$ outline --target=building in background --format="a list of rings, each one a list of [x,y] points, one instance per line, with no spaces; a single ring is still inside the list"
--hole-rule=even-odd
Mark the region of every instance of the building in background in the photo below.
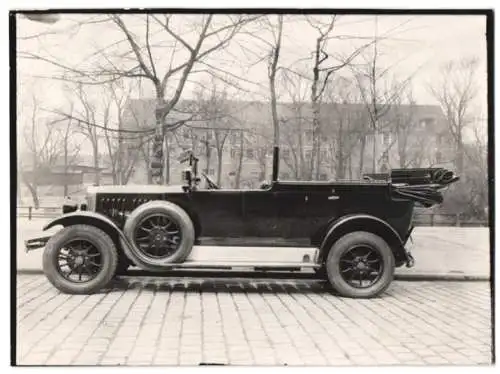
[[[445,118],[439,106],[403,105],[387,107],[377,123],[378,131],[374,132],[367,107],[361,104],[322,104],[320,112],[321,127],[319,157],[319,168],[314,167],[311,174],[311,161],[313,150],[312,110],[310,103],[280,103],[277,108],[280,119],[280,179],[328,180],[335,179],[358,179],[362,174],[373,172],[374,158],[377,173],[389,168],[441,166],[451,167],[453,159],[453,149]],[[166,119],[167,123],[175,123],[183,119],[189,119],[186,123],[166,136],[165,149],[167,162],[165,166],[168,183],[180,183],[182,166],[177,162],[177,158],[185,149],[192,149],[200,159],[200,169],[224,187],[254,188],[262,181],[271,179],[272,155],[272,125],[270,105],[265,102],[225,101],[208,106],[191,101],[181,102],[172,116]],[[153,128],[155,100],[137,99],[129,101],[124,113],[123,130],[132,131]],[[123,140],[123,146],[127,152],[137,152],[141,155],[129,183],[148,183],[148,136],[140,137],[132,133],[126,133]]]

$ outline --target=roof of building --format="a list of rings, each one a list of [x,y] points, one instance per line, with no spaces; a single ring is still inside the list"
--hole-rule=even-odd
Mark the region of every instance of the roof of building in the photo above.
[[[271,120],[271,107],[269,102],[224,100],[222,109],[226,113],[225,117],[236,119],[238,126],[246,128],[258,126],[261,131],[272,131]],[[141,128],[154,128],[156,99],[132,99],[127,102],[125,113],[125,128],[131,130]],[[444,115],[440,107],[436,105],[388,105],[379,109],[384,114],[380,117],[380,121],[390,121],[399,115],[420,119],[432,118],[442,123],[444,119]],[[336,103],[322,103],[320,107],[320,117],[326,125],[333,123],[332,118],[338,118],[342,116],[349,118],[357,117],[369,121],[369,108],[366,104]],[[313,109],[310,102],[297,102],[295,103],[278,103],[278,111],[280,119],[284,123],[292,119],[301,118],[306,121],[312,119]],[[197,101],[189,100],[179,101],[175,109],[169,115],[166,121],[172,123],[190,118],[199,105]],[[189,121],[190,125],[217,127],[225,126],[220,117],[204,114],[203,120]]]

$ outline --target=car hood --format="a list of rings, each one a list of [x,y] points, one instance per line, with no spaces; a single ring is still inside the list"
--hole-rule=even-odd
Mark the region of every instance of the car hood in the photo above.
[[[88,193],[128,193],[180,193],[184,192],[182,185],[138,185],[130,184],[128,185],[118,185],[96,186],[92,186],[87,189]]]

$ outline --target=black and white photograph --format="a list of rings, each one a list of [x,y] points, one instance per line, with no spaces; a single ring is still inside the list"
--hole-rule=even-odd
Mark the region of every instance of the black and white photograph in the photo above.
[[[292,367],[491,366],[495,364],[494,314],[493,55],[494,13],[492,9],[378,9],[374,9],[152,8],[9,9],[11,200],[12,366],[98,366],[163,367],[208,366]]]

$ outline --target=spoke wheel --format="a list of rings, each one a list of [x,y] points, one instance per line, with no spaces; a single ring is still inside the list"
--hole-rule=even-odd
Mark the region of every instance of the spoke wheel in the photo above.
[[[158,213],[147,216],[140,221],[135,230],[134,235],[134,241],[138,249],[146,256],[153,259],[165,259],[171,257],[178,249],[180,245],[182,237],[181,231],[178,224],[171,218],[164,214]]]
[[[369,232],[359,231],[346,234],[335,242],[328,253],[325,264],[329,281],[335,291],[342,296],[354,298],[368,298],[375,297],[383,293],[389,286],[394,276],[395,262],[391,247],[381,237]]]
[[[377,249],[367,245],[361,245],[350,248],[341,255],[339,263],[339,272],[343,279],[351,286],[355,288],[368,288],[374,285],[380,278],[383,272],[383,258]]]
[[[123,247],[125,254],[135,266],[148,271],[162,271],[170,269],[170,264],[184,262],[188,257],[195,242],[195,231],[193,222],[185,210],[172,202],[157,200],[139,205],[128,217],[122,230],[128,242]]]
[[[59,231],[48,241],[43,254],[43,270],[48,280],[60,291],[69,294],[93,294],[108,285],[115,273],[118,261],[118,254],[115,244],[107,233],[96,227],[88,225],[75,225],[65,227]]]
[[[103,268],[103,263],[101,251],[94,243],[82,238],[75,238],[77,239],[72,239],[66,244],[59,248],[57,256],[57,262],[56,266],[59,273],[66,279],[71,282],[78,283],[85,283],[95,278]]]

